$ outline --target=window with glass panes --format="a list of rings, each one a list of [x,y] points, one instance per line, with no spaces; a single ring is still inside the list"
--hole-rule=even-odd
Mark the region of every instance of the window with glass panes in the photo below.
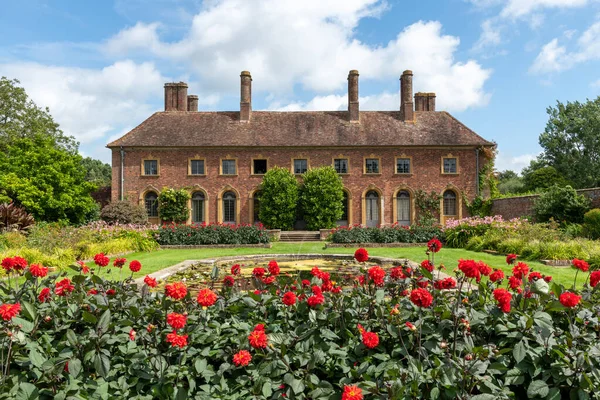
[[[190,163],[190,169],[191,175],[204,175],[205,173],[205,169],[204,160],[191,160]]]
[[[445,216],[453,216],[457,215],[457,198],[455,192],[451,190],[446,190],[443,195],[443,212]]]
[[[223,222],[227,223],[236,224],[236,195],[232,192],[226,192],[223,196]]]
[[[194,192],[191,199],[192,205],[192,223],[200,223],[205,222],[204,216],[205,202],[205,198],[204,193],[200,192]]]
[[[443,158],[443,169],[444,173],[457,173],[457,159],[455,158]]]
[[[235,175],[236,173],[236,160],[222,160],[222,174],[225,175]]]
[[[396,173],[401,174],[411,174],[410,158],[397,158],[396,161]]]
[[[365,171],[367,174],[370,173],[379,173],[379,159],[375,158],[367,158],[365,161]]]
[[[334,167],[337,173],[344,174],[348,173],[348,159],[342,158],[340,159],[334,159]]]
[[[144,160],[144,175],[158,175],[158,160]]]
[[[302,174],[307,171],[307,159],[294,159],[294,174]]]
[[[267,171],[267,160],[265,159],[254,159],[253,162],[253,174],[259,174],[261,175],[266,173]]]
[[[148,217],[158,217],[158,196],[155,192],[150,192],[145,195],[144,201],[145,199],[145,206],[147,213]]]

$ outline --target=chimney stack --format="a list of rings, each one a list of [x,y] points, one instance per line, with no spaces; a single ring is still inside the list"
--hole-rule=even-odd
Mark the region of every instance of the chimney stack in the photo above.
[[[417,92],[414,97],[415,101],[415,111],[435,111],[435,97],[436,97],[435,93]]]
[[[188,87],[187,83],[183,82],[176,83],[167,83],[164,85],[165,95],[165,111],[188,111],[188,99],[187,93]]]
[[[359,101],[358,84],[359,74],[357,70],[350,70],[348,76],[348,102],[349,122],[359,122]]]
[[[409,70],[405,70],[400,78],[401,84],[401,94],[400,109],[401,117],[402,121],[414,121],[413,111],[412,86],[412,81],[413,73]]]
[[[187,111],[192,111],[197,112],[198,110],[198,96],[196,95],[188,95],[187,98]]]
[[[436,94],[432,92],[428,92],[430,93],[427,93],[427,102],[428,106],[427,107],[427,111],[436,111]]]
[[[242,71],[240,76],[241,80],[241,90],[240,113],[240,121],[247,122],[250,120],[252,111],[251,102],[251,84],[252,80],[251,75],[249,71]]]

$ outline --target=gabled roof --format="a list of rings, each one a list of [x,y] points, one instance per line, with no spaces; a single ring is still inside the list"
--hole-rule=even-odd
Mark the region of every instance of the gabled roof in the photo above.
[[[360,123],[352,123],[348,121],[348,113],[344,111],[323,112],[319,111],[295,112],[253,111],[250,122],[239,122],[239,112],[191,112],[171,111],[169,112],[157,112],[121,138],[109,143],[107,147],[282,147],[344,146],[494,146],[494,143],[485,140],[446,112],[415,112],[415,122],[402,122],[399,111],[360,111]]]

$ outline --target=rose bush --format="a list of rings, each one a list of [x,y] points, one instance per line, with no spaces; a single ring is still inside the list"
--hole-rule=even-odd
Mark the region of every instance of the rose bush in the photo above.
[[[600,298],[597,274],[592,279],[594,286],[578,291],[551,282],[522,265],[516,268],[515,286],[486,266],[473,260],[462,260],[455,278],[442,277],[436,268],[402,265],[389,270],[356,264],[363,271],[356,276],[338,276],[313,268],[310,281],[278,272],[271,262],[272,279],[234,274],[234,285],[214,288],[224,277],[215,276],[197,291],[187,287],[185,282],[172,282],[159,291],[150,290],[157,283],[148,277],[141,288],[128,281],[104,279],[76,264],[74,276],[60,274],[37,276],[40,267],[13,260],[2,261],[11,279],[0,282],[0,398],[47,399],[87,398],[272,399],[286,397],[292,399],[393,399],[416,398],[432,399],[597,398],[600,387]],[[253,280],[256,291],[243,292],[236,283],[241,279]],[[114,263],[94,267],[107,273]]]

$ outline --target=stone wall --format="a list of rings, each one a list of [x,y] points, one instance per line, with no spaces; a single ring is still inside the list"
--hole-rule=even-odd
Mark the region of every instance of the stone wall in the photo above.
[[[533,206],[535,201],[540,195],[527,195],[498,199],[494,199],[492,207],[492,215],[501,215],[506,220],[519,217],[530,216],[533,214]],[[600,188],[590,188],[577,190],[578,194],[582,194],[591,199],[593,208],[600,208]]]

